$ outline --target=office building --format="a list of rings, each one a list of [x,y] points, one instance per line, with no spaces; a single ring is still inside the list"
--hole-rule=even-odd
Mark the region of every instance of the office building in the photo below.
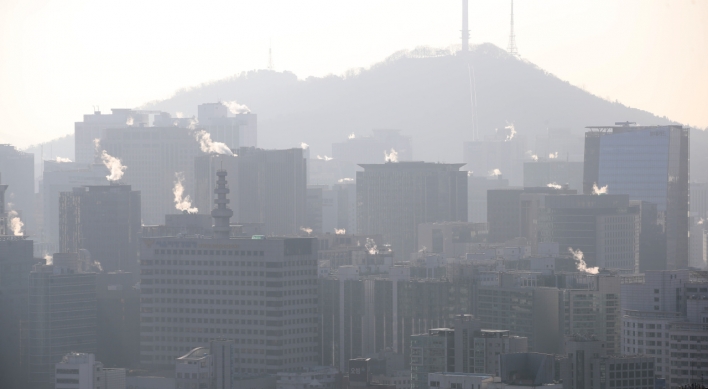
[[[525,154],[527,150],[525,139],[521,136],[513,135],[509,132],[499,131],[492,137],[482,140],[471,141],[463,143],[463,161],[466,165],[466,169],[479,177],[489,176],[494,178],[500,176],[509,180],[509,184],[513,186],[520,186],[523,182],[523,163],[526,158]]]
[[[501,176],[489,177],[485,175],[481,176],[475,176],[472,172],[468,172],[468,222],[475,223],[487,223],[487,193],[489,189],[497,189],[509,187],[509,181]]]
[[[395,161],[412,161],[412,146],[410,136],[400,135],[400,130],[388,129],[374,129],[371,136],[354,136],[343,142],[332,144],[332,156],[336,162],[338,160],[349,162],[356,164],[379,164],[387,161],[387,156],[394,155]]]
[[[524,337],[512,336],[508,330],[493,330],[483,329],[474,331],[471,336],[472,340],[467,355],[469,359],[468,366],[463,366],[463,371],[473,373],[482,373],[500,376],[499,356],[504,354],[517,353],[524,353],[528,351],[528,339]]]
[[[583,161],[583,153],[584,139],[581,133],[573,134],[574,130],[569,128],[548,128],[545,134],[537,135],[535,141],[535,146],[532,153],[527,153],[535,155],[540,160],[544,160],[548,155],[549,159],[556,159],[570,161]]]
[[[173,190],[177,173],[183,174],[184,197],[194,198],[194,159],[199,155],[204,155],[192,129],[171,126],[169,127],[143,127],[111,128],[104,130],[100,145],[102,149],[112,156],[119,159],[126,168],[120,183],[131,185],[133,189],[141,193],[141,212],[143,223],[149,225],[159,224],[166,214],[176,213]]]
[[[589,267],[597,267],[617,270],[629,273],[637,273],[639,268],[639,250],[640,216],[639,210],[630,206],[628,195],[545,195],[544,206],[539,211],[538,222],[539,242],[558,242],[561,253],[571,250],[582,250],[584,260]]]
[[[257,115],[250,112],[236,113],[230,111],[226,104],[229,103],[216,102],[218,103],[207,103],[198,105],[198,125],[200,129],[204,129],[211,135],[211,139],[215,142],[221,142],[227,145],[231,149],[238,149],[242,147],[257,147]]]
[[[572,162],[556,159],[549,159],[524,163],[523,187],[541,187],[551,185],[567,186],[567,188],[582,192],[583,162]]]
[[[0,355],[0,387],[21,387],[26,384],[27,362],[27,349],[22,347],[27,338],[28,322],[28,305],[29,274],[34,265],[44,260],[33,257],[33,242],[24,237],[8,236],[0,236],[0,313],[0,342],[3,346]]]
[[[104,368],[102,363],[96,360],[95,355],[88,353],[84,353],[70,352],[62,357],[60,362],[55,364],[55,389],[126,389],[126,369]]]
[[[28,234],[35,235],[35,227],[34,223],[35,213],[34,207],[35,197],[34,154],[23,152],[11,145],[5,144],[0,144],[0,173],[2,185],[8,185],[5,192],[5,196],[3,204],[5,212],[16,211],[24,224],[22,231]]]
[[[216,339],[233,339],[238,345],[240,352],[236,369],[241,374],[272,373],[283,371],[293,371],[302,367],[315,365],[317,358],[317,246],[314,238],[229,238],[231,210],[226,208],[228,191],[225,171],[219,171],[215,194],[217,207],[211,212],[214,219],[214,238],[184,237],[144,238],[141,247],[141,363],[152,368],[169,368],[176,358],[197,347],[207,347],[210,341]]]
[[[155,120],[161,116],[165,116],[169,119],[169,114],[161,112],[149,111],[141,111],[129,109],[112,109],[110,114],[102,114],[100,110],[95,110],[93,114],[83,115],[83,122],[75,122],[74,136],[75,146],[75,162],[82,164],[91,164],[95,162],[96,152],[94,140],[103,138],[103,130],[110,128],[149,127],[153,125]]]
[[[29,274],[29,298],[28,375],[30,388],[45,389],[54,388],[55,378],[55,365],[66,354],[72,352],[95,353],[97,348],[96,329],[97,306],[95,273],[80,273],[77,268],[58,264],[52,265],[37,264]]]
[[[382,164],[362,164],[364,172],[357,172],[357,228],[359,234],[382,234],[386,242],[391,244],[396,260],[408,260],[411,254],[418,251],[417,236],[417,224],[432,222],[458,221],[467,222],[467,173],[459,170],[464,164],[450,164],[415,162],[406,162],[392,163]]]
[[[655,388],[654,378],[655,374],[654,363],[654,357],[645,355],[608,355],[607,350],[603,342],[594,338],[576,335],[566,338],[565,350],[567,358],[561,361],[561,374],[564,389],[595,388],[604,388],[649,389]]]
[[[208,347],[197,347],[186,354],[180,357],[175,360],[175,389],[204,388],[209,388],[213,379],[213,360]]]
[[[575,190],[561,188],[545,187],[525,188],[513,187],[488,190],[487,213],[487,220],[489,233],[488,238],[489,242],[494,243],[502,243],[520,237],[524,237],[528,230],[524,224],[533,220],[527,213],[528,209],[524,208],[522,214],[521,201],[522,195],[569,194],[577,194]]]
[[[323,191],[325,188],[321,186],[307,186],[306,205],[306,217],[303,229],[310,229],[312,233],[320,234],[324,233],[323,228]],[[326,231],[327,232],[335,232],[333,231]]]
[[[699,220],[708,218],[708,183],[700,182],[690,182],[690,215]]]
[[[558,289],[554,287],[538,287],[535,275],[531,273],[518,272],[510,273],[490,273],[485,277],[482,273],[474,294],[475,302],[474,317],[480,321],[481,327],[486,329],[509,330],[511,335],[528,337],[528,351],[547,353],[556,353],[559,346],[557,340],[558,334],[561,330],[559,322],[559,296]]]
[[[104,270],[109,272],[126,271],[137,275],[138,271],[137,257],[138,241],[141,225],[141,192],[131,190],[131,185],[102,185],[75,188],[70,192],[61,192],[59,200],[60,212],[60,252],[65,253],[78,253],[82,250],[86,250],[92,261],[98,261]]]
[[[455,334],[453,329],[447,328],[436,328],[429,330],[427,334],[412,335],[410,338],[411,344],[411,389],[422,389],[428,387],[428,377],[429,373],[442,372],[455,372],[455,359],[449,356],[455,355]]]
[[[689,255],[689,220],[689,129],[674,125],[666,126],[632,126],[628,123],[617,123],[623,125],[617,126],[587,127],[591,130],[585,134],[585,151],[583,185],[583,194],[592,194],[594,186],[605,189],[610,194],[627,194],[631,200],[644,201],[657,205],[657,220],[653,223],[662,227],[661,236],[652,238],[663,241],[665,251],[652,256],[640,256],[640,271],[653,270],[669,270],[687,268]]]
[[[139,362],[140,318],[140,292],[136,284],[134,275],[126,272],[104,272],[96,274],[97,326],[97,340],[96,357],[102,361],[105,367],[116,367],[127,368],[136,367]]]
[[[341,387],[341,375],[337,369],[329,366],[312,366],[302,368],[295,371],[277,373],[276,389],[295,389],[307,387],[315,387],[325,389],[335,389]]]
[[[703,221],[697,220],[693,217],[691,217],[690,238],[689,240],[690,248],[689,267],[696,269],[706,269],[708,264],[708,239]]]
[[[252,148],[242,148],[237,151],[238,157],[223,155],[210,155],[197,158],[195,168],[197,180],[196,185],[195,205],[199,208],[201,213],[208,213],[212,208],[212,191],[215,185],[215,173],[217,169],[223,169],[233,177],[230,186],[231,191],[228,197],[236,223],[263,223],[266,235],[289,236],[302,234],[301,227],[306,228],[307,191],[306,182],[306,161],[303,157],[303,150],[299,148],[283,150],[268,150]]]
[[[488,389],[528,389],[540,387],[549,389],[562,388],[557,379],[558,371],[556,367],[558,361],[554,355],[530,352],[526,353],[516,353],[499,355],[501,372],[499,381],[489,385]]]
[[[622,342],[621,351],[623,355],[644,354],[655,358],[657,376],[664,378],[670,387],[676,387],[694,382],[700,378],[699,372],[704,371],[708,368],[708,358],[702,350],[707,350],[704,344],[708,339],[705,325],[708,321],[708,276],[703,272],[688,270],[676,271],[648,271],[642,276],[630,277],[622,283]]]
[[[40,237],[49,253],[59,252],[59,208],[61,192],[70,192],[75,188],[83,186],[98,186],[107,184],[108,169],[102,164],[82,164],[70,162],[43,161],[44,165],[43,177],[40,183],[40,191],[42,200],[43,224]]]
[[[440,223],[422,223],[418,225],[418,251],[436,254],[440,254],[445,258],[457,258],[464,257],[466,253],[471,252],[471,248],[477,245],[481,240],[480,235],[486,233],[486,223],[444,222]]]
[[[448,389],[469,388],[476,389],[487,388],[487,385],[493,382],[493,376],[488,374],[468,373],[453,372],[447,373],[437,372],[439,373],[430,373],[428,376],[428,385],[424,388],[429,389]]]

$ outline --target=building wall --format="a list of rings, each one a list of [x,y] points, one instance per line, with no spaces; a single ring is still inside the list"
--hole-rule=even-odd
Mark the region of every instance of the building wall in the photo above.
[[[0,170],[1,184],[8,185],[5,195],[5,202],[3,205],[6,212],[13,210],[17,211],[24,224],[24,231],[28,234],[34,235],[38,233],[38,229],[34,222],[35,214],[34,208],[35,196],[34,169],[34,154],[23,152],[18,150],[13,146],[5,144],[0,146]]]

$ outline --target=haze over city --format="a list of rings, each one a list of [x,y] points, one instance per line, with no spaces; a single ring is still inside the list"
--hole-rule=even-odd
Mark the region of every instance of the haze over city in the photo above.
[[[343,2],[305,1],[178,2],[7,0],[0,3],[0,312],[0,389],[704,389],[708,362],[708,1],[581,1],[480,0]]]

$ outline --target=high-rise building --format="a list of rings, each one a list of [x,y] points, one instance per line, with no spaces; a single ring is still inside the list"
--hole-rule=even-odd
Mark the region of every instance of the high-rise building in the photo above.
[[[522,137],[514,135],[515,131],[504,134],[498,132],[494,138],[467,142],[463,142],[463,160],[466,165],[466,169],[472,172],[475,176],[482,177],[487,176],[494,177],[501,176],[509,180],[509,184],[513,186],[520,186],[523,182],[523,163],[526,158],[525,154],[527,150],[525,139]]]
[[[192,129],[173,127],[145,127],[111,128],[104,130],[100,146],[112,156],[119,159],[126,168],[120,183],[130,184],[134,190],[141,192],[142,222],[147,225],[155,225],[160,223],[166,214],[175,213],[175,206],[173,189],[177,180],[176,174],[182,174],[184,178],[182,185],[184,189],[183,195],[194,198],[194,158],[203,153]]]
[[[332,157],[336,160],[340,160],[350,162],[356,164],[375,164],[382,163],[394,157],[394,161],[412,161],[412,152],[411,137],[400,134],[400,130],[388,129],[376,129],[372,131],[372,136],[354,137],[350,137],[347,141],[332,144]]]
[[[238,149],[242,147],[257,147],[257,115],[246,111],[234,114],[225,104],[221,102],[215,103],[207,103],[198,105],[198,118],[199,128],[205,130],[210,134],[213,141],[225,143],[230,149]]]
[[[655,374],[654,357],[646,355],[608,355],[604,342],[592,337],[575,335],[567,338],[565,342],[566,358],[561,361],[561,375],[563,382],[563,388],[573,389],[590,388],[655,389]]]
[[[467,222],[467,172],[459,170],[464,164],[450,164],[415,162],[406,162],[392,163],[382,164],[362,164],[364,172],[357,172],[357,228],[359,234],[382,234],[386,242],[391,244],[396,260],[408,260],[411,253],[418,252],[417,227],[419,223],[454,221]]]
[[[33,242],[22,236],[0,236],[0,313],[0,342],[3,346],[0,352],[0,387],[24,387],[26,377],[27,349],[22,347],[27,338],[28,318],[28,299],[29,277],[32,266],[44,260],[33,258]]]
[[[324,232],[323,229],[323,205],[324,201],[323,197],[323,193],[326,187],[313,185],[307,187],[306,204],[306,218],[304,226],[304,229],[311,229],[315,233],[320,234]]]
[[[691,215],[699,220],[708,218],[708,183],[690,182],[690,211]]]
[[[35,195],[34,160],[34,154],[23,152],[8,144],[0,144],[0,174],[3,184],[8,186],[5,195],[3,205],[6,212],[13,211],[17,212],[24,225],[22,231],[34,234],[36,232],[34,222],[35,213],[34,209]]]
[[[487,214],[487,193],[489,189],[497,189],[509,187],[509,180],[501,176],[493,177],[489,177],[485,175],[481,176],[476,176],[472,173],[468,173],[468,221],[472,223],[485,223],[488,221]]]
[[[55,380],[55,365],[66,354],[71,352],[96,353],[96,321],[97,311],[95,273],[80,273],[76,268],[62,264],[48,265],[39,264],[29,273],[29,316],[28,367],[29,387],[40,389],[54,388]]]
[[[561,253],[570,250],[581,250],[584,260],[588,266],[619,270],[630,273],[638,272],[639,264],[640,213],[636,207],[631,207],[628,195],[546,195],[543,206],[539,211],[538,222],[539,242],[558,242]]]
[[[690,240],[689,239],[690,247],[689,267],[697,269],[706,269],[708,265],[708,236],[706,232],[705,226],[703,221],[698,221],[693,217],[691,217]]]
[[[60,192],[71,192],[75,187],[104,185],[108,182],[106,178],[108,171],[103,164],[82,164],[70,162],[44,161],[44,168],[43,177],[40,183],[40,191],[42,199],[43,225],[40,238],[50,254],[59,251],[59,216]]]
[[[212,339],[233,339],[239,348],[237,372],[243,374],[272,374],[315,365],[317,358],[317,241],[312,238],[281,238],[277,237],[229,238],[231,210],[227,208],[229,189],[225,178],[227,173],[221,169],[214,192],[217,196],[212,214],[214,221],[214,238],[184,237],[144,238],[141,247],[141,363],[152,368],[170,368],[176,358],[198,347],[207,347]]]
[[[61,192],[60,197],[60,251],[64,253],[78,253],[82,250],[87,250],[91,260],[99,262],[105,271],[127,271],[137,275],[138,271],[138,241],[141,225],[141,192],[132,191],[130,185],[103,185],[101,186],[87,186],[75,188],[70,192]]]
[[[471,247],[477,245],[480,240],[479,236],[486,231],[486,223],[444,222],[440,223],[422,223],[418,225],[418,245],[419,251],[443,255],[444,258],[457,258],[464,257],[466,253],[471,252]]]
[[[585,151],[583,185],[583,193],[592,195],[594,187],[603,188],[610,194],[627,194],[631,200],[644,201],[655,204],[657,208],[657,223],[663,230],[660,236],[652,239],[659,239],[665,242],[665,252],[651,257],[640,257],[640,271],[651,270],[667,270],[687,268],[689,253],[689,220],[689,129],[674,125],[666,126],[632,126],[628,123],[618,123],[622,126],[587,127],[591,130],[585,134]]]
[[[523,187],[540,187],[554,185],[566,186],[570,189],[582,191],[583,162],[573,162],[556,159],[550,159],[531,162],[525,162],[523,170]]]
[[[141,111],[129,109],[112,109],[110,114],[102,114],[100,110],[95,110],[93,114],[84,115],[82,122],[75,122],[74,138],[75,144],[75,162],[82,164],[91,164],[95,162],[96,154],[95,139],[102,139],[103,135],[103,130],[110,128],[148,127],[153,125],[155,120],[161,117],[169,118],[169,114],[161,112],[151,111]]]
[[[97,326],[97,339],[96,356],[103,361],[104,366],[127,368],[134,367],[139,363],[140,319],[140,292],[136,284],[134,275],[126,272],[105,272],[96,274]]]
[[[201,212],[208,213],[212,207],[212,191],[215,185],[215,171],[222,168],[233,177],[228,198],[234,213],[234,218],[237,223],[263,223],[266,235],[290,236],[302,233],[300,227],[306,228],[306,198],[307,192],[306,181],[306,161],[303,157],[303,150],[299,148],[283,150],[268,150],[252,148],[242,148],[237,151],[238,157],[219,155],[203,156],[196,159],[195,166],[197,180],[196,187],[195,203]]]

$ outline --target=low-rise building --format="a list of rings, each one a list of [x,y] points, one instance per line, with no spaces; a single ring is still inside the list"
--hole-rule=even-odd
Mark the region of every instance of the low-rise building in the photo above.
[[[176,359],[175,364],[175,385],[177,389],[207,389],[210,387],[213,373],[212,358],[208,348],[203,347],[199,347],[192,350],[185,355]]]
[[[456,373],[430,373],[428,376],[428,388],[433,389],[486,389],[489,383],[493,382],[493,375],[470,373]]]

